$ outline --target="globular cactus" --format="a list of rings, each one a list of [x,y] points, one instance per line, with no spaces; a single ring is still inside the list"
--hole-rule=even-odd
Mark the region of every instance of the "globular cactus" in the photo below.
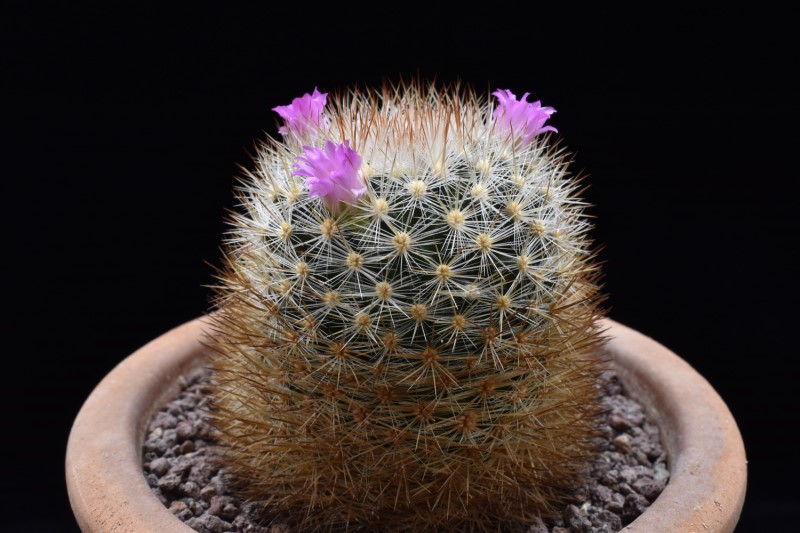
[[[500,523],[521,524],[559,508],[579,483],[592,452],[599,414],[597,381],[601,366],[593,353],[604,340],[596,322],[602,312],[599,276],[578,179],[569,172],[567,157],[544,124],[554,110],[498,90],[496,102],[459,87],[439,88],[415,83],[341,94],[330,102],[318,90],[276,110],[285,120],[282,141],[272,139],[260,146],[254,167],[245,173],[240,190],[241,212],[233,217],[217,299],[214,422],[221,433],[225,467],[244,497],[258,500],[302,531],[362,529],[396,531],[497,530]]]

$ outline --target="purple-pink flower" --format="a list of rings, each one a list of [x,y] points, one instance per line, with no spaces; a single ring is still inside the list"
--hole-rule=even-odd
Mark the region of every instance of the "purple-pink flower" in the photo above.
[[[304,135],[313,129],[318,128],[321,124],[323,111],[326,104],[327,97],[327,93],[320,93],[316,87],[312,94],[305,93],[302,97],[294,98],[290,105],[273,107],[273,111],[277,112],[285,121],[285,125],[279,128],[279,132],[285,136],[292,133],[298,136]]]
[[[319,196],[326,207],[332,211],[336,210],[340,202],[353,203],[366,193],[366,187],[360,178],[358,172],[361,166],[361,158],[358,153],[349,147],[349,141],[345,140],[344,144],[336,144],[327,140],[324,149],[304,146],[302,154],[297,158],[293,175],[306,177],[310,196]]]
[[[551,107],[542,107],[540,101],[528,102],[526,100],[530,93],[525,93],[519,101],[513,93],[509,90],[498,89],[492,94],[497,97],[499,103],[494,112],[494,130],[501,134],[511,134],[516,138],[520,139],[523,144],[529,144],[535,136],[543,132],[550,131],[557,133],[557,129],[545,123],[556,110]]]

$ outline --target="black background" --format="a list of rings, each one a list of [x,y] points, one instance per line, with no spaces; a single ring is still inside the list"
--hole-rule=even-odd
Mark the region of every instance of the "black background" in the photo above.
[[[798,213],[799,87],[790,79],[800,64],[793,17],[760,3],[758,12],[649,6],[644,12],[482,3],[478,8],[404,4],[332,5],[323,11],[297,2],[255,8],[188,5],[183,8],[109,2],[105,7],[58,7],[20,2],[3,4],[0,25],[2,48],[2,171],[4,232],[12,241],[3,251],[4,339],[2,501],[4,531],[77,531],[65,492],[63,461],[71,421],[95,384],[123,358],[154,337],[209,310],[212,279],[238,165],[249,166],[254,141],[277,133],[273,108],[317,86],[323,91],[414,76],[469,83],[480,90],[501,87],[532,95],[558,110],[552,121],[575,156],[574,170],[587,172],[596,240],[602,244],[611,317],[661,341],[700,371],[727,402],[742,431],[749,461],[748,495],[738,532],[789,531],[800,507],[795,477],[798,473],[796,364]]]

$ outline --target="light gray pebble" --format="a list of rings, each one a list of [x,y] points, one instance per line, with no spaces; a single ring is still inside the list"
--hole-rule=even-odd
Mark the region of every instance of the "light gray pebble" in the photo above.
[[[226,503],[223,507],[219,515],[223,519],[230,521],[234,520],[239,513],[239,508],[233,503]]]
[[[606,509],[613,513],[617,513],[618,514],[622,512],[624,506],[625,500],[624,496],[617,492],[613,492],[611,498],[606,505]]]
[[[617,487],[618,492],[626,496],[636,492],[628,485],[629,484],[622,482],[624,483],[619,483]]]
[[[627,410],[626,413],[628,418],[628,422],[630,427],[640,426],[644,423],[645,419],[645,414],[641,406],[637,404],[631,404],[631,409]]]
[[[612,488],[616,486],[619,482],[619,472],[615,469],[610,469],[602,476],[601,481],[602,484]]]
[[[178,475],[183,476],[189,472],[192,466],[193,459],[189,454],[184,456],[178,456],[175,460],[171,462],[170,472]]]
[[[196,432],[195,426],[192,422],[188,421],[183,421],[178,424],[176,428],[176,434],[177,442],[181,443],[186,440],[193,438]]]
[[[185,521],[194,515],[188,507],[186,503],[180,500],[175,500],[170,504],[169,509],[170,512],[181,520]]]
[[[614,493],[611,489],[604,485],[598,484],[596,487],[592,496],[592,500],[596,506],[605,507],[611,500],[612,496]]]
[[[190,471],[187,479],[196,482],[201,486],[207,485],[215,472],[214,467],[206,461],[204,461],[193,465]]]
[[[196,482],[192,481],[188,481],[180,485],[180,491],[186,496],[191,498],[196,499],[200,497],[200,488]]]
[[[623,433],[614,438],[613,443],[616,450],[622,453],[631,453],[631,438],[628,434]]]
[[[225,491],[225,485],[224,481],[219,474],[212,477],[209,484],[214,486],[217,491],[217,494],[223,494]]]
[[[596,515],[592,521],[592,523],[595,528],[593,533],[618,533],[622,528],[622,521],[619,515],[608,510],[603,510]]]
[[[635,459],[637,464],[642,465],[649,465],[650,461],[647,455],[644,451],[640,449],[635,449],[637,450],[632,450],[632,454]]]
[[[181,482],[181,477],[174,473],[170,473],[158,479],[157,486],[164,492],[173,492],[178,489]]]
[[[170,462],[162,457],[160,457],[153,460],[149,464],[149,468],[152,473],[159,477],[165,475],[170,469]]]
[[[656,446],[651,443],[649,444],[645,444],[643,450],[646,455],[647,459],[651,462],[655,462],[659,458],[661,453],[660,446]]]
[[[143,446],[146,453],[151,453],[156,455],[160,457],[164,455],[168,448],[167,444],[160,438],[155,438],[151,436],[145,442]]]
[[[616,409],[611,412],[608,418],[609,423],[612,428],[619,431],[624,431],[630,428],[631,426],[630,422],[627,416],[622,412]]]
[[[177,417],[167,412],[161,411],[156,415],[154,420],[153,425],[160,428],[165,429],[175,428],[178,422]]]
[[[175,428],[170,428],[166,429],[165,428],[162,438],[168,448],[177,445],[177,432]]]
[[[571,533],[588,533],[592,526],[591,523],[583,512],[576,505],[568,505],[564,514],[565,523],[569,526]]]
[[[661,483],[651,478],[640,478],[633,483],[632,488],[651,502],[662,492],[664,485]]]
[[[637,517],[648,507],[649,503],[645,497],[634,492],[626,496],[622,512],[622,517],[624,521],[629,522]]]
[[[223,514],[223,511],[226,506],[233,503],[233,498],[229,496],[218,496],[220,495],[211,497],[210,504],[208,510],[209,515],[210,514],[219,516]]]
[[[204,501],[209,501],[218,494],[217,488],[213,484],[209,484],[201,489],[200,496]]]
[[[665,485],[669,477],[669,472],[665,463],[666,458],[664,461],[658,460],[654,465],[654,469],[655,473],[653,477],[658,481]]]
[[[628,484],[632,483],[637,477],[638,473],[636,469],[627,465],[619,470],[619,478],[620,482]]]
[[[206,506],[202,505],[203,501],[190,498],[184,498],[184,500],[187,504],[189,508],[194,516],[201,516],[206,510]]]
[[[193,517],[186,521],[186,524],[193,529],[200,533],[224,533],[232,528],[232,524],[224,521],[219,517],[207,514],[204,514],[198,517]]]

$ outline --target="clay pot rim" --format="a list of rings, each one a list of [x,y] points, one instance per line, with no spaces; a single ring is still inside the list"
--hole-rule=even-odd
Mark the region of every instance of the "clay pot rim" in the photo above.
[[[213,327],[208,317],[201,317],[170,330],[129,355],[101,380],[84,403],[73,424],[68,441],[65,466],[68,492],[74,515],[84,532],[117,531],[192,533],[192,529],[170,513],[152,493],[142,473],[141,449],[145,427],[153,413],[179,392],[178,378],[207,361],[206,335]],[[602,325],[610,339],[605,348],[606,354],[630,394],[643,404],[649,417],[658,424],[669,458],[670,480],[662,493],[640,517],[621,532],[733,531],[740,515],[746,491],[747,469],[744,445],[737,425],[727,406],[707,381],[681,358],[651,338],[610,319],[604,319]]]

